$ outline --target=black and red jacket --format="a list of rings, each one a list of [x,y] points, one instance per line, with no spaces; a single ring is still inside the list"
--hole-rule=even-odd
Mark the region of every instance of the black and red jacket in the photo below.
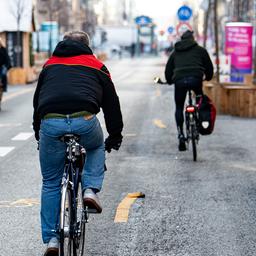
[[[123,127],[122,117],[119,100],[112,82],[110,74],[106,67],[94,56],[91,49],[87,46],[78,42],[70,40],[64,40],[59,43],[53,53],[53,55],[45,64],[39,78],[33,101],[34,110],[33,121],[33,126],[36,136],[39,132],[41,119],[48,113],[70,114],[81,111],[87,111],[96,115],[102,107],[104,115],[107,130],[110,135],[120,134]]]

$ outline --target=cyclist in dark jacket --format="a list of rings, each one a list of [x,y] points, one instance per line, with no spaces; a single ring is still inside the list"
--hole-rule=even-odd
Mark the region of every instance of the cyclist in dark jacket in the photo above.
[[[188,30],[181,36],[181,41],[177,42],[175,45],[174,51],[171,54],[165,68],[165,74],[166,80],[168,84],[175,84],[175,100],[176,108],[175,115],[178,132],[179,144],[179,150],[182,151],[186,150],[185,139],[183,131],[184,116],[183,114],[186,95],[188,88],[192,89],[197,96],[203,93],[202,88],[202,83],[203,79],[211,80],[213,76],[213,65],[206,49],[198,45],[194,39],[193,32]]]
[[[58,255],[59,240],[58,227],[61,183],[63,172],[66,145],[58,138],[67,133],[74,133],[80,136],[80,142],[85,148],[87,152],[87,156],[82,178],[83,196],[84,205],[96,209],[99,214],[102,210],[97,194],[101,189],[104,176],[105,148],[109,152],[113,149],[118,150],[122,141],[122,134],[123,124],[119,101],[109,72],[105,66],[93,55],[92,51],[89,47],[89,36],[82,31],[68,32],[57,46],[52,56],[46,63],[40,75],[34,97],[34,109],[33,124],[36,139],[40,141],[40,158],[41,170],[43,178],[41,208],[41,222],[43,242],[49,244],[44,256],[53,255]],[[105,141],[104,147],[103,133],[99,122],[96,116],[101,107],[103,111],[106,125],[109,136]]]

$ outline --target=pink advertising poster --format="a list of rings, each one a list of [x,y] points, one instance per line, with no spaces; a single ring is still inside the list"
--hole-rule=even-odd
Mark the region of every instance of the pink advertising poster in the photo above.
[[[243,74],[247,74],[252,72],[253,56],[252,39],[253,31],[253,27],[251,23],[237,22],[231,22],[226,24],[225,32],[226,36],[226,55],[231,55],[231,82],[243,82]]]

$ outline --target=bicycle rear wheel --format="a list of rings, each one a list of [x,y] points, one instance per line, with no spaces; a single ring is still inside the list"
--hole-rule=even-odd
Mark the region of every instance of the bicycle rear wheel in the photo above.
[[[77,216],[76,221],[77,219],[76,226],[76,230],[77,230],[74,241],[74,249],[73,247],[74,256],[82,256],[84,255],[85,237],[85,231],[87,219],[87,215],[84,210],[83,205],[82,191],[81,182],[78,183],[77,200],[77,210],[76,214]]]
[[[71,191],[67,184],[64,184],[62,187],[61,207],[60,212],[60,256],[69,256],[73,255],[73,241],[71,235],[72,221],[73,217],[72,204],[72,200]]]
[[[195,131],[196,127],[193,125],[191,125],[191,139],[192,143],[193,159],[195,161],[197,161],[197,142],[196,133],[196,129]]]

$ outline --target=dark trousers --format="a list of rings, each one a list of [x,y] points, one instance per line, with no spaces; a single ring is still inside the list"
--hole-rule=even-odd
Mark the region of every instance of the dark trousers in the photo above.
[[[8,84],[7,77],[7,68],[4,66],[3,65],[0,69],[0,76],[2,84],[3,90],[5,92],[7,92],[7,82]]]
[[[187,92],[190,88],[196,95],[200,95],[203,94],[202,87],[202,79],[194,77],[188,77],[179,80],[175,82],[175,100],[176,108],[175,115],[178,132],[183,134],[184,113],[184,105],[187,93]]]

